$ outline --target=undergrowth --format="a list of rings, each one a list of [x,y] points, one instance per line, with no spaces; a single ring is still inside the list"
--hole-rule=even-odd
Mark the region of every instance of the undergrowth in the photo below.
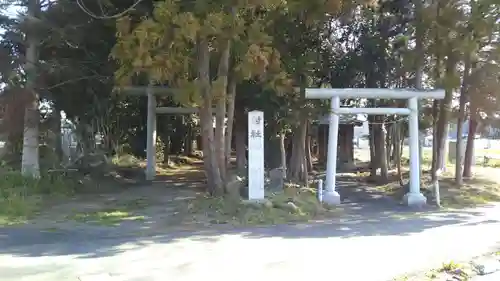
[[[67,196],[73,194],[76,189],[76,183],[66,179],[62,175],[46,173],[41,175],[41,177],[37,179],[23,176],[19,171],[9,170],[2,170],[0,173],[2,179],[0,182],[0,225],[5,225],[21,223],[37,214],[44,198],[48,196]]]
[[[140,164],[141,160],[134,156],[130,154],[122,154],[118,155],[117,153],[112,159],[112,163],[117,166],[120,167],[138,167]]]
[[[248,225],[264,225],[306,221],[319,218],[338,211],[320,203],[317,199],[315,190],[304,188],[286,188],[283,192],[269,193],[264,201],[258,202],[249,202],[227,197],[200,197],[191,201],[188,206],[189,210],[194,217],[198,216],[200,220],[208,220],[212,223],[217,224]]]

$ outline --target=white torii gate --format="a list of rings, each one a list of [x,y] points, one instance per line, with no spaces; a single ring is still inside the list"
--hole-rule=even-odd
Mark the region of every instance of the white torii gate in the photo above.
[[[307,88],[305,94],[306,98],[313,99],[331,99],[331,110],[329,118],[329,123],[327,155],[326,187],[323,196],[323,201],[328,204],[341,204],[340,196],[335,188],[337,156],[338,133],[339,123],[339,114],[359,114],[382,115],[390,114],[409,115],[410,168],[410,186],[409,191],[404,197],[405,204],[409,206],[422,206],[426,204],[426,198],[420,191],[420,169],[419,146],[419,129],[418,99],[443,99],[445,95],[444,90],[434,90],[428,91],[424,90],[402,89],[362,88],[343,88],[339,89],[325,88]],[[384,99],[408,99],[408,108],[340,108],[340,99],[349,99],[347,98]]]

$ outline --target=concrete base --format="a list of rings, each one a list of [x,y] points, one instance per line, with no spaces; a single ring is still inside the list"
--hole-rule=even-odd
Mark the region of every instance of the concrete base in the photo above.
[[[324,191],[323,196],[323,203],[327,204],[328,205],[337,205],[341,204],[341,198],[338,192],[334,191]]]
[[[403,198],[403,203],[408,206],[413,207],[423,207],[427,204],[427,200],[425,196],[421,193],[414,193],[408,192],[410,193],[405,194]]]

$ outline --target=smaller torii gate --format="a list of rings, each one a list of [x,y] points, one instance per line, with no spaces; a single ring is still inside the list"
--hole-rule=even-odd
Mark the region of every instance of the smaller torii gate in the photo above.
[[[127,95],[136,96],[142,96],[146,95],[148,97],[147,108],[147,134],[146,157],[147,162],[145,172],[146,180],[154,180],[156,173],[156,136],[157,126],[156,124],[157,114],[189,114],[198,113],[200,109],[192,107],[157,107],[156,102],[156,96],[164,96],[173,94],[179,90],[160,86],[139,86],[137,87],[126,87],[120,90],[122,92]]]
[[[335,188],[336,174],[338,133],[339,121],[339,114],[358,114],[381,115],[393,114],[404,115],[409,115],[410,170],[410,186],[409,191],[404,197],[405,204],[409,206],[422,206],[426,204],[426,197],[420,192],[420,169],[419,146],[419,128],[418,99],[443,99],[445,95],[445,90],[430,90],[398,89],[366,88],[342,88],[338,89],[326,88],[307,88],[305,94],[306,98],[313,99],[331,99],[331,110],[329,118],[327,157],[326,186],[323,198],[324,202],[332,205],[341,203],[340,196]],[[408,108],[354,108],[340,107],[340,99],[350,99],[354,99],[358,98],[371,99],[408,99]]]

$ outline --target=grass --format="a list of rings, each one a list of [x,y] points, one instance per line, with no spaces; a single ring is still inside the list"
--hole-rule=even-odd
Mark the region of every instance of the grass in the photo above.
[[[448,177],[440,179],[440,195],[442,207],[455,209],[478,206],[493,202],[500,202],[500,184],[495,182],[477,178],[469,180],[465,180],[463,185],[460,186],[455,183],[453,178]],[[389,194],[401,199],[403,194],[399,185],[394,184],[382,186]],[[433,195],[433,187],[428,180],[421,192],[432,199]]]
[[[145,198],[136,198],[138,199],[129,200],[125,202],[121,203],[119,203],[119,206],[126,209],[131,211],[133,210],[137,210],[144,209],[150,206],[150,204],[151,204],[149,200]]]
[[[454,271],[458,269],[463,269],[464,267],[464,265],[459,263],[453,262],[455,261],[451,261],[447,263],[443,263],[441,267],[436,271],[441,272],[450,272]]]
[[[125,221],[141,221],[146,220],[144,216],[136,214],[136,211],[144,209],[150,206],[150,202],[145,198],[137,198],[132,200],[128,200],[124,202],[116,202],[113,207],[109,207],[98,210],[74,212],[74,213],[66,217],[67,220],[71,220],[83,223],[86,223],[103,226],[116,226]]]
[[[493,202],[500,202],[500,183],[495,181],[480,177],[476,177],[471,179],[464,179],[463,185],[457,185],[454,180],[453,174],[448,172],[443,174],[439,181],[441,205],[446,208],[461,208],[478,206]],[[393,179],[389,183],[383,184],[372,184],[368,182],[369,177],[369,173],[357,173],[355,177],[357,181],[364,182],[369,186],[373,187],[400,201],[407,191],[408,187],[401,187],[397,180]],[[428,197],[430,201],[434,199],[434,187],[427,172],[423,174],[421,192]],[[403,177],[406,183],[409,177],[408,171],[405,171]],[[448,170],[453,170],[452,165]]]
[[[451,261],[443,263],[440,267],[432,269],[432,270],[416,272],[409,274],[404,275],[394,278],[393,281],[416,281],[449,280],[464,281],[473,280],[481,271],[477,266],[476,260],[484,258],[489,259],[495,256],[500,255],[500,252],[490,252],[478,257],[473,258],[472,260],[460,262],[455,261]]]
[[[456,208],[470,207],[480,205],[486,204],[490,202],[500,202],[500,183],[481,178],[474,178],[469,180],[465,180],[463,185],[459,186],[455,183],[453,178],[443,178],[440,182],[440,188],[441,200],[443,207]]]
[[[175,210],[171,209],[169,215],[163,217],[161,223],[167,225],[168,228],[179,228],[218,225],[271,225],[295,222],[303,222],[338,214],[339,210],[322,205],[317,199],[315,190],[290,185],[281,192],[267,194],[266,199],[261,202],[252,202],[239,199],[234,196],[212,197],[200,194],[194,198],[179,202]],[[140,198],[123,203],[116,202],[113,207],[91,211],[75,212],[64,219],[100,226],[116,226],[126,221],[142,222],[145,218],[137,214],[137,210],[150,207],[150,202],[144,198]]]
[[[472,267],[470,263],[458,263],[453,261],[449,261],[451,262],[444,263],[438,268],[429,271],[419,272],[414,273],[400,276],[393,279],[393,281],[417,281],[448,280],[465,281],[470,280],[473,272]]]
[[[125,168],[129,168],[141,166],[141,162],[143,162],[143,161],[136,157],[132,155],[128,154],[123,154],[121,155],[115,155],[112,159],[112,163],[117,166],[120,167]]]
[[[0,176],[2,179],[0,182],[0,225],[11,225],[23,223],[38,215],[43,204],[44,199],[51,198],[65,197],[74,193],[77,188],[77,183],[58,175],[44,174],[38,179],[24,177],[20,172],[9,170],[0,170]]]
[[[481,150],[475,149],[475,163],[480,166],[496,168],[500,167],[500,150],[487,149]],[[422,152],[422,157],[423,163],[421,164],[431,166],[432,160],[432,150],[426,149]],[[403,158],[406,162],[410,161],[408,159],[409,155],[409,151],[405,150],[403,153]],[[490,154],[490,158],[486,157]]]
[[[205,175],[202,163],[198,157],[193,156],[193,157],[181,155],[174,155],[169,157],[168,164],[160,163],[158,162],[156,166],[156,173],[158,177],[167,177],[171,181],[182,181],[200,179],[204,179]],[[143,170],[146,166],[146,162],[144,159],[140,159],[132,155],[126,154],[116,155],[112,158],[112,164],[119,168]]]
[[[139,220],[141,221],[145,219],[144,216],[137,216],[133,214],[126,210],[112,209],[97,211],[89,212],[82,212],[78,213],[68,216],[68,219],[80,222],[94,224],[104,226],[116,226],[125,221],[135,221]]]
[[[188,210],[195,219],[208,221],[213,224],[250,225],[269,225],[293,222],[307,221],[329,215],[337,212],[337,210],[323,205],[317,200],[315,190],[297,187],[286,187],[283,192],[268,194],[263,202],[247,202],[227,197],[220,197],[216,198],[201,196],[191,201],[188,206]]]

